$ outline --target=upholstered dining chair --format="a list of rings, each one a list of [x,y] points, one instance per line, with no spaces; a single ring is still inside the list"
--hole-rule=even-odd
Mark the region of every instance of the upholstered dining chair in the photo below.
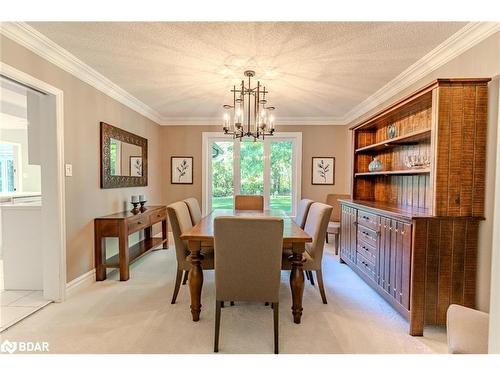
[[[221,308],[226,301],[271,302],[274,313],[274,353],[278,354],[279,343],[278,338],[278,330],[280,275],[282,255],[283,220],[279,218],[265,217],[218,217],[214,220],[215,256],[215,273],[216,307],[214,352],[218,352],[221,314]],[[242,240],[242,233],[251,233]]]
[[[264,197],[260,195],[235,195],[235,210],[258,210],[262,211],[264,207]]]
[[[341,214],[340,209],[340,205],[338,201],[340,199],[349,199],[351,195],[345,194],[328,194],[327,196],[326,203],[332,207],[332,213],[328,225],[326,237],[326,241],[328,244],[328,235],[333,233],[335,242],[335,254],[338,255],[339,251],[340,241],[339,237],[340,233],[340,220]]]
[[[185,280],[190,268],[190,263],[186,259],[189,254],[189,251],[187,245],[187,241],[181,239],[180,236],[193,227],[190,214],[186,203],[182,201],[179,201],[167,206],[167,211],[172,229],[176,251],[177,269],[175,285],[171,303],[175,304],[178,293],[180,288],[183,270],[185,274]],[[214,269],[214,259],[213,252],[208,251],[206,252],[202,249],[201,254],[203,255],[202,266],[203,269]]]
[[[298,203],[297,213],[294,220],[296,224],[300,226],[303,229],[305,225],[306,220],[310,207],[314,202],[313,200],[307,199],[303,199]]]
[[[314,286],[314,280],[312,271],[316,271],[316,275],[319,289],[323,303],[327,305],[327,301],[322,274],[322,261],[326,232],[332,209],[332,207],[322,203],[316,202],[311,205],[308,213],[304,229],[312,238],[312,243],[306,243],[306,250],[303,254],[304,259],[303,268],[312,284]],[[284,252],[283,256],[282,269],[287,270],[292,270],[292,264],[288,254]]]
[[[188,207],[191,218],[191,219],[193,226],[197,224],[201,220],[202,216],[201,208],[197,199],[193,197],[191,197],[183,200]]]

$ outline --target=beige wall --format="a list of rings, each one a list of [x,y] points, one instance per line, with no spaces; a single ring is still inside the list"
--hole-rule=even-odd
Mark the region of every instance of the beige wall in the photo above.
[[[160,149],[162,145],[160,141],[160,126],[118,102],[0,34],[1,61],[64,91],[64,144],[65,162],[73,164],[73,177],[66,177],[66,225],[67,247],[67,281],[71,280],[94,268],[93,241],[93,218],[123,210],[131,194],[146,194],[150,204],[162,204],[162,188],[160,171],[162,170]],[[148,187],[140,188],[100,189],[99,128],[100,120],[130,131],[148,139],[149,176]]]
[[[343,193],[348,192],[348,153],[347,126],[277,126],[277,132],[302,132],[302,180],[301,189],[302,197],[308,198],[318,201],[325,201],[327,193]],[[220,131],[220,127],[214,126],[167,126],[162,129],[162,156],[166,162],[162,175],[166,178],[163,182],[166,204],[194,195],[201,203],[202,197],[202,133]],[[327,186],[311,185],[311,160],[312,156],[336,156],[335,186]],[[193,185],[182,185],[170,184],[170,156],[193,156]]]
[[[493,77],[489,85],[489,104],[488,127],[487,156],[486,189],[485,215],[487,220],[481,224],[479,244],[477,286],[477,306],[480,310],[489,311],[490,298],[491,261],[492,245],[492,221],[494,197],[494,189],[495,173],[498,168],[496,164],[496,145],[498,122],[498,113],[499,107],[498,88],[500,80],[500,31],[485,40],[423,78],[413,85],[361,117],[366,117],[397,99],[412,92],[436,78],[459,77]],[[359,121],[358,118],[353,124]]]
[[[489,341],[489,345],[488,349],[490,353],[500,354],[500,173],[498,173],[498,167],[500,164],[500,152],[497,152],[496,159],[497,172],[495,178],[494,220],[493,224],[492,257],[492,265],[491,269],[492,275],[491,281],[490,314]],[[497,138],[496,143],[497,151],[500,147],[500,132],[497,131]],[[497,119],[500,124],[500,110],[497,115]],[[498,98],[500,98],[500,87],[498,87]]]

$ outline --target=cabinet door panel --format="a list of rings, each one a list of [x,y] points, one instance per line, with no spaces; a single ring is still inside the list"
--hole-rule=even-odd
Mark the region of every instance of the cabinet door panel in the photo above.
[[[404,222],[402,235],[403,239],[403,247],[402,270],[402,288],[401,303],[406,309],[410,309],[410,283],[411,251],[412,225]]]
[[[350,231],[350,252],[351,260],[354,264],[356,263],[357,245],[357,210],[353,208],[351,208],[350,215],[351,220]]]
[[[394,295],[397,301],[401,304],[402,288],[402,272],[403,244],[402,239],[403,223],[399,222],[395,222],[396,245],[395,258],[395,276],[394,291]]]

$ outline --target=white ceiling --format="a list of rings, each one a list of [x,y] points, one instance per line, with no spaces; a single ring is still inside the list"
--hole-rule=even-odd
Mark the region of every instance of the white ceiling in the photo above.
[[[253,69],[269,91],[269,104],[277,107],[276,116],[283,119],[343,119],[348,112],[407,68],[463,27],[466,23],[446,22],[253,22],[139,22],[35,22],[30,25],[144,103],[158,112],[170,123],[184,123],[190,119],[219,119],[222,113],[222,104],[231,102],[230,88],[242,79],[244,70]]]

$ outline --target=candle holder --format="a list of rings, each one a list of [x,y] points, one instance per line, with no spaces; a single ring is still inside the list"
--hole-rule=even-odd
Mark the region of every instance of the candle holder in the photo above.
[[[132,206],[133,204],[133,209],[130,211],[134,214],[136,214],[140,212],[140,209],[138,207],[140,203],[138,202],[131,202]]]
[[[147,210],[146,206],[145,208],[145,203],[148,201],[141,201],[140,204],[140,212],[143,212]]]

